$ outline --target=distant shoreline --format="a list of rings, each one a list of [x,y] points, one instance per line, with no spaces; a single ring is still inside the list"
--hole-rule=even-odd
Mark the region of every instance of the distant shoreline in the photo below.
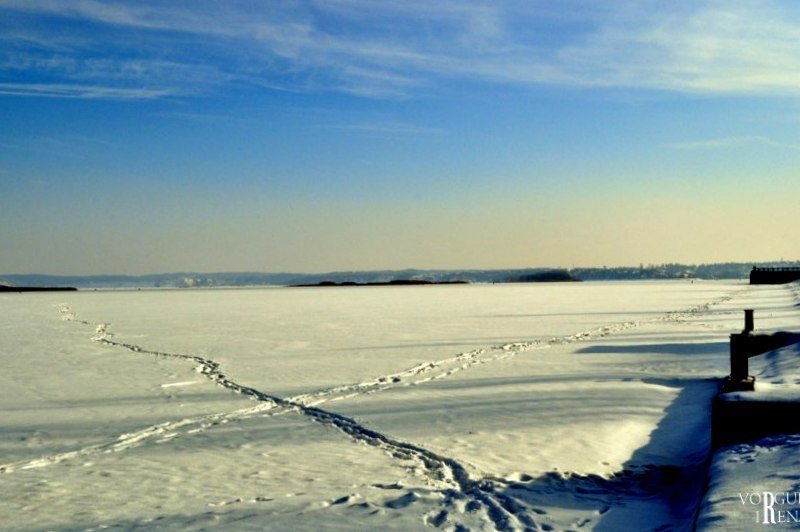
[[[381,285],[396,280],[423,280],[438,283],[461,281],[476,284],[486,284],[556,280],[609,281],[685,279],[720,280],[747,280],[753,267],[800,267],[800,261],[776,261],[768,263],[729,263],[690,265],[672,264],[607,267],[598,267],[495,269],[459,269],[441,270],[423,269],[340,271],[314,273],[224,272],[179,272],[138,275],[78,275],[0,274],[0,285],[24,287],[76,287],[80,290],[105,289],[233,287],[316,285],[325,281],[341,284],[353,282],[363,285]]]
[[[320,287],[356,287],[379,286],[397,286],[442,285],[460,285],[471,284],[467,281],[460,280],[454,281],[438,281],[416,280],[394,280],[386,282],[364,282],[346,281],[342,282],[326,281],[322,281],[318,283],[306,284],[301,284],[287,285],[291,288]]]
[[[75,287],[47,287],[25,286],[6,286],[0,285],[0,292],[41,292],[64,291],[76,291],[79,290]]]

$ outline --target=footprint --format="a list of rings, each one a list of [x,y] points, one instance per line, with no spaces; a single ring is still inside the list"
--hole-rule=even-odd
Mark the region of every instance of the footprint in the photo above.
[[[435,515],[431,517],[431,516],[426,517],[426,521],[428,525],[438,528],[440,527],[447,521],[448,513],[446,510],[442,510]]]
[[[481,506],[479,502],[475,500],[471,500],[466,504],[465,509],[468,512],[475,512],[479,510],[480,510]]]
[[[394,509],[402,509],[408,507],[420,498],[413,492],[410,492],[405,495],[389,501],[385,503],[386,507]]]
[[[331,503],[332,506],[344,504],[356,499],[357,495],[347,495],[335,500]]]
[[[399,483],[400,482],[396,482],[392,484],[383,484],[379,483],[377,484],[373,484],[372,486],[377,488],[389,490],[399,490],[403,488]]]

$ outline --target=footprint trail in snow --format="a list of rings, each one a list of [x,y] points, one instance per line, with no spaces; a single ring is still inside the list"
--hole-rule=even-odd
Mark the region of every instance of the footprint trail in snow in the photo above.
[[[258,401],[258,405],[233,411],[206,415],[158,424],[120,436],[114,441],[20,463],[0,465],[0,473],[46,466],[91,455],[123,451],[138,446],[149,440],[167,441],[179,433],[193,434],[225,422],[259,416],[297,412],[319,423],[335,428],[354,440],[363,442],[382,450],[394,458],[417,462],[443,496],[445,507],[464,513],[481,509],[494,528],[502,530],[538,528],[531,514],[539,513],[499,490],[506,484],[501,479],[473,478],[462,463],[409,442],[402,441],[366,427],[353,418],[318,408],[321,404],[378,392],[398,386],[417,385],[444,378],[475,366],[513,357],[522,353],[570,343],[592,340],[649,323],[661,321],[680,322],[731,299],[730,295],[700,306],[680,312],[672,312],[649,320],[615,323],[567,336],[513,343],[474,350],[441,360],[422,363],[408,369],[360,383],[340,386],[287,398],[279,397],[236,382],[221,371],[219,363],[197,355],[162,352],[134,344],[116,341],[108,323],[97,324],[91,340],[140,354],[181,359],[193,363],[196,371],[219,386]],[[444,509],[427,516],[426,523],[438,527],[450,522],[452,514]],[[58,306],[62,319],[88,326],[93,324],[78,318],[67,304]],[[395,501],[398,507],[410,504],[417,496],[412,490]]]

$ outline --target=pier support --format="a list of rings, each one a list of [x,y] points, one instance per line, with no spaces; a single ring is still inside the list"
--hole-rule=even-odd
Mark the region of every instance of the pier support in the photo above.
[[[749,374],[749,358],[796,343],[800,342],[800,334],[787,332],[778,332],[771,334],[753,334],[754,326],[754,309],[745,309],[745,325],[742,333],[730,334],[730,364],[731,372],[723,387],[722,393],[737,391],[754,391],[755,378]]]

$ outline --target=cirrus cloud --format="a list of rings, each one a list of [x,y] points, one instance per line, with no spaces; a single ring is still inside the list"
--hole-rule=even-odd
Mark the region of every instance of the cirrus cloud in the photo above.
[[[558,5],[513,1],[374,2],[347,0],[266,3],[250,1],[215,2],[109,1],[0,0],[4,37],[0,37],[3,92],[9,94],[96,98],[151,98],[212,92],[221,86],[240,85],[301,91],[332,91],[376,98],[404,98],[434,91],[447,82],[534,86],[548,85],[578,87],[669,91],[682,93],[782,95],[800,92],[800,21],[789,2],[748,0],[615,3],[598,7],[594,2],[568,0]]]

